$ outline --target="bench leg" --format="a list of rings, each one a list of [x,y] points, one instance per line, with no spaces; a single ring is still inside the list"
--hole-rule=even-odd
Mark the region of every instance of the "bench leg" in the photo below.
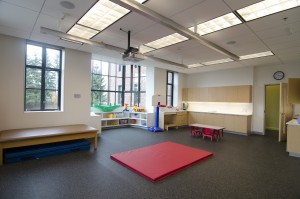
[[[98,142],[98,136],[97,133],[94,139],[94,150],[97,150]]]

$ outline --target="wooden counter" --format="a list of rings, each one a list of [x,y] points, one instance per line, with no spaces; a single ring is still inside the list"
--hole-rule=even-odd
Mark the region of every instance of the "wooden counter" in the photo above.
[[[300,159],[300,123],[299,125],[296,119],[293,119],[287,123],[287,153],[288,151],[290,156],[299,157]]]

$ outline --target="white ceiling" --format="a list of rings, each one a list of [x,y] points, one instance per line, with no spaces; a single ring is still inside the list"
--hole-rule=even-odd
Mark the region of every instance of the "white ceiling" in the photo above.
[[[158,62],[147,60],[139,62],[139,64],[160,67],[188,74],[208,71],[253,66],[263,66],[300,63],[300,7],[292,9],[275,14],[219,31],[203,36],[206,39],[239,56],[271,50],[276,56],[239,61],[190,69],[184,69]],[[8,35],[42,42],[93,53],[93,57],[98,59],[120,63],[126,63],[121,60],[122,55],[120,53],[98,47],[93,47],[86,44],[82,45],[75,44],[61,40],[57,37],[40,33],[40,26],[60,31],[66,32],[82,17],[91,6],[97,2],[96,0],[68,0],[75,5],[75,9],[69,9],[63,8],[60,4],[61,0],[0,0],[0,34]],[[252,4],[260,1],[256,0],[239,1],[237,0],[158,0],[149,0],[144,4],[149,8],[166,17],[187,28],[220,16]],[[131,31],[131,46],[136,47],[168,35],[174,33],[174,31],[137,13],[131,12],[96,36],[92,40],[102,42],[123,48],[127,48],[127,34],[121,31],[120,28]],[[180,43],[159,50],[153,51],[147,54],[156,57],[187,65],[197,63],[222,59],[227,58],[226,56],[215,51],[192,40]],[[231,41],[235,41],[235,44],[226,44]]]

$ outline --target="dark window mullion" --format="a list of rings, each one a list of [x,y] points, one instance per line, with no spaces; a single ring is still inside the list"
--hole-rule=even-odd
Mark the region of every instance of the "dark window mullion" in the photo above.
[[[45,110],[46,94],[46,88],[45,90],[46,84],[46,77],[45,79],[46,75],[46,48],[43,48],[42,51],[42,69],[41,86],[41,110],[43,111]]]
[[[122,104],[124,107],[125,101],[125,85],[126,71],[126,65],[121,66],[123,67],[122,76],[122,95],[121,93],[122,97]]]

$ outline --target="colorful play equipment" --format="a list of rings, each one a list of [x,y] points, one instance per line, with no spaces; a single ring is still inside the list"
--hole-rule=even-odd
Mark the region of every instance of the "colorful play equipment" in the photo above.
[[[149,131],[154,132],[163,132],[163,128],[162,130],[159,126],[159,112],[160,102],[158,102],[158,105],[156,107],[155,124],[155,126],[151,127],[148,128]]]

